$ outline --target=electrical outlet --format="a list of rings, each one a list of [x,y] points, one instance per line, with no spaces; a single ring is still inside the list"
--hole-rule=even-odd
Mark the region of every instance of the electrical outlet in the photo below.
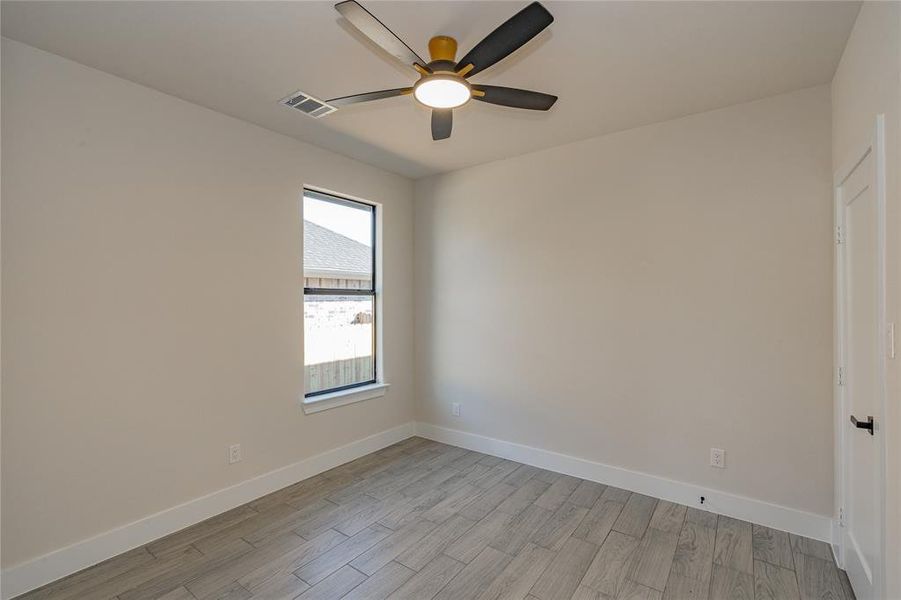
[[[459,417],[461,413],[461,408],[460,403],[456,402],[453,402],[451,407],[452,411],[452,415],[456,417]]]
[[[717,448],[710,448],[710,466],[717,468],[725,468],[725,450]]]
[[[241,461],[242,457],[241,444],[235,444],[228,447],[228,460],[229,464],[233,464]]]

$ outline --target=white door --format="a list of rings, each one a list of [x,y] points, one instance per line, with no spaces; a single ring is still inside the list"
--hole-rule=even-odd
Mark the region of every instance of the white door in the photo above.
[[[882,121],[880,117],[872,139],[850,168],[836,178],[837,259],[838,279],[840,425],[841,458],[843,465],[843,500],[842,557],[855,593],[860,600],[881,598],[884,571],[884,436],[883,427],[885,383],[884,248],[884,153],[882,139]]]

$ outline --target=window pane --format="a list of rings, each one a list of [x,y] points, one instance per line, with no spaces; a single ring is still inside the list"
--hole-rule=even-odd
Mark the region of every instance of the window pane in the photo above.
[[[304,288],[357,289],[373,289],[372,277],[373,261],[373,206],[306,191],[304,197]]]
[[[306,295],[304,302],[304,330],[305,392],[309,394],[325,390],[374,381],[373,297],[369,296]]]

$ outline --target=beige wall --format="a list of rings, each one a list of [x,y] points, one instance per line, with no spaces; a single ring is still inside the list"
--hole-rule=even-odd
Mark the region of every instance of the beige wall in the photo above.
[[[2,379],[3,565],[10,566],[204,494],[411,420],[412,416],[412,184],[405,179],[13,42],[2,42],[2,182],[3,332]],[[391,387],[386,397],[305,417],[297,401],[303,392],[300,193],[305,182],[384,203],[385,369]],[[227,445],[241,442],[245,459],[232,467],[226,464]]]
[[[7,40],[3,40],[2,373],[3,565],[7,567],[193,498],[409,420],[413,417],[413,207],[410,181]],[[826,515],[832,515],[831,264],[830,111],[836,160],[875,111],[890,112],[889,130],[898,133],[898,110],[879,107],[897,97],[897,82],[861,99],[855,92],[881,73],[856,66],[874,51],[891,53],[901,22],[896,5],[864,7],[832,89],[817,88],[593,139],[420,181],[416,187],[416,356],[418,417],[427,422],[540,447]],[[307,183],[385,203],[385,350],[390,391],[385,398],[304,417],[297,403],[302,387],[299,190]],[[901,264],[891,263],[892,310],[900,308]],[[727,449],[727,470],[707,467],[710,446]],[[226,466],[226,446],[241,442],[245,461]],[[889,217],[901,217],[897,180]],[[463,403],[463,417],[450,417],[451,401]],[[898,257],[900,244],[896,230],[889,238]]]
[[[901,325],[901,174],[901,61],[901,2],[864,2],[832,83],[833,122],[833,165],[836,170],[845,167],[850,156],[867,142],[878,114],[885,114],[886,144],[886,169],[887,320]],[[886,598],[901,598],[901,433],[901,364],[898,359],[888,361],[888,396],[885,432],[889,432],[887,454],[887,581]]]
[[[717,489],[823,515],[832,515],[832,220],[829,87],[820,87],[580,142],[419,181],[415,208],[416,352],[417,409],[420,420]],[[726,448],[727,469],[719,471],[708,466],[710,447]],[[450,402],[462,402],[462,417],[450,417]]]

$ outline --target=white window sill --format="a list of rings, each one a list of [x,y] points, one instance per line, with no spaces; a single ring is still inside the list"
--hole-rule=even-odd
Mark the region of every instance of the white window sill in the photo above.
[[[390,384],[384,383],[375,383],[368,385],[319,395],[303,399],[302,404],[303,410],[305,414],[311,414],[375,398],[384,396]]]

